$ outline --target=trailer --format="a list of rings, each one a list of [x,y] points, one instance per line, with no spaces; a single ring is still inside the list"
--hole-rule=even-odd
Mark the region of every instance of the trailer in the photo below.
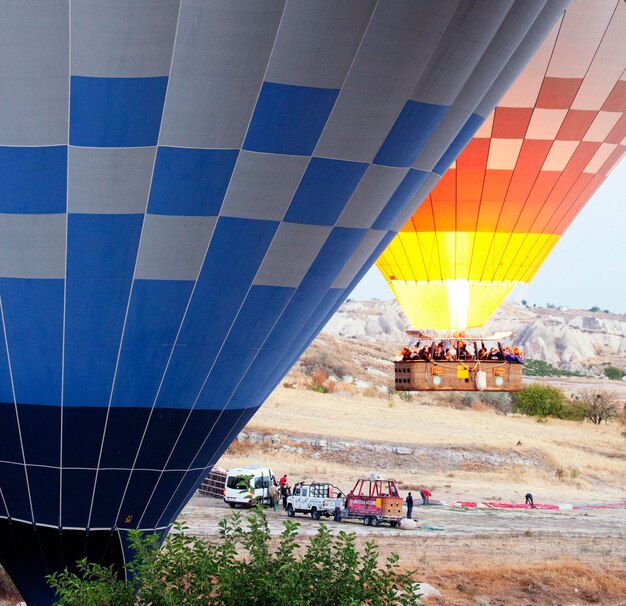
[[[209,472],[198,489],[198,492],[203,495],[221,499],[224,497],[225,485],[228,471],[220,467],[213,467]]]
[[[384,480],[380,474],[372,474],[367,478],[359,479],[346,498],[346,506],[343,518],[362,520],[365,525],[377,526],[384,522],[393,527],[398,526],[403,517],[403,508],[404,500],[400,496],[395,480]]]

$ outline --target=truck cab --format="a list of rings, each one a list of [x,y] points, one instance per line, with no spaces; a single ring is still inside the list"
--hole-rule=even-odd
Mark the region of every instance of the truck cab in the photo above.
[[[337,487],[328,483],[314,483],[299,483],[295,485],[292,493],[287,499],[287,513],[289,517],[294,517],[296,513],[310,514],[314,520],[319,520],[321,516],[329,517],[333,514],[335,506],[335,499],[339,496],[343,498],[345,494]]]

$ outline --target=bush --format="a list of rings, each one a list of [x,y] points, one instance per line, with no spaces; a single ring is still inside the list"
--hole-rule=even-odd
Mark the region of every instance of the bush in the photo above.
[[[158,539],[155,535],[143,536],[137,530],[128,534],[135,556],[127,566],[132,580],[119,580],[111,569],[81,560],[76,573],[66,571],[48,576],[48,581],[58,597],[57,606],[172,606],[184,604],[200,604],[204,606],[239,606],[243,604],[298,606],[370,605],[389,606],[414,604],[416,596],[410,574],[400,571],[396,553],[389,556],[383,566],[379,566],[379,554],[376,542],[368,542],[361,554],[355,545],[356,535],[341,531],[334,538],[326,525],[320,524],[317,534],[300,547],[297,538],[299,523],[286,520],[275,549],[270,550],[270,533],[265,513],[256,509],[247,518],[247,528],[243,528],[241,515],[237,513],[219,523],[219,544],[213,544],[185,534],[180,526],[167,539],[163,549],[158,549]]]
[[[620,402],[617,396],[612,392],[603,390],[599,391],[588,389],[574,396],[573,404],[580,412],[583,418],[588,420],[597,425],[618,418],[620,413]]]
[[[344,360],[325,349],[314,349],[310,348],[302,357],[299,362],[303,372],[311,377],[317,371],[325,372],[329,375],[333,375],[339,379],[341,379],[346,376],[347,372]]]
[[[524,386],[521,391],[512,394],[512,401],[513,411],[531,416],[564,418],[567,414],[566,404],[567,399],[563,391],[555,387],[537,384]]]
[[[325,393],[327,392],[327,388],[326,383],[328,380],[328,373],[324,370],[319,369],[313,372],[311,376],[310,385],[311,389],[316,392]]]
[[[411,392],[407,391],[400,391],[399,394],[400,399],[405,402],[412,402],[414,398],[413,394]]]
[[[623,378],[624,374],[623,370],[617,367],[609,366],[603,370],[605,376],[611,380],[620,380]]]

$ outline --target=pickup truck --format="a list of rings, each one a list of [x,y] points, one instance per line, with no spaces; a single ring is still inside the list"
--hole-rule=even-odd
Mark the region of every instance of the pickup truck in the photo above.
[[[294,517],[296,513],[310,514],[314,520],[319,520],[321,516],[329,517],[333,515],[335,506],[335,499],[339,496],[344,497],[343,493],[340,489],[329,483],[315,483],[300,483],[295,485],[293,492],[287,499],[287,513],[289,517]]]

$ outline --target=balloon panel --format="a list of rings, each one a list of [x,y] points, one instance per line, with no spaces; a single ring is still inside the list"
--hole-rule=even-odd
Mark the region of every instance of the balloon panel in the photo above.
[[[436,330],[447,330],[451,327],[479,327],[490,317],[493,309],[500,305],[514,287],[516,283],[483,283],[464,280],[453,280],[424,282],[393,280],[391,284],[395,296],[402,307],[410,323],[415,326],[424,325]]]
[[[490,317],[503,299],[483,293],[509,290],[513,285],[530,281],[576,215],[626,151],[626,37],[626,4],[612,0],[597,2],[573,1],[506,95],[376,263],[398,298],[414,325],[426,328],[458,329],[479,326]],[[446,316],[450,280],[460,282],[454,299],[461,308]],[[486,286],[467,298],[457,294],[467,292],[466,281]]]

